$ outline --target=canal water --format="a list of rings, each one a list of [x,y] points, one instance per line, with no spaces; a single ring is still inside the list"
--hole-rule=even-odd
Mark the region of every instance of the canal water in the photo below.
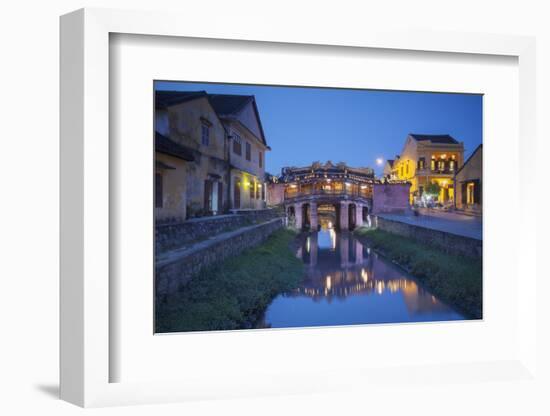
[[[414,278],[401,269],[358,241],[350,232],[339,232],[334,229],[331,222],[323,221],[321,230],[302,236],[297,255],[305,264],[305,276],[299,287],[292,291],[277,296],[267,308],[261,326],[274,328],[364,324],[375,323],[392,323],[461,320],[463,316],[441,301],[426,289]]]

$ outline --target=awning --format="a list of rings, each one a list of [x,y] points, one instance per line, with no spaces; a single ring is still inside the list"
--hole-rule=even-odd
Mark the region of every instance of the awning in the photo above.
[[[160,132],[155,132],[155,151],[161,153],[176,157],[183,160],[188,161],[195,161],[192,150],[184,146],[173,141],[167,137],[159,133]]]
[[[176,168],[165,163],[157,160],[156,162],[155,160],[155,165],[156,169],[174,170],[176,169]]]

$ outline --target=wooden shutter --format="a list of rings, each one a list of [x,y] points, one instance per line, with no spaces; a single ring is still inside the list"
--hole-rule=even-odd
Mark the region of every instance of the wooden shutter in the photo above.
[[[223,184],[222,182],[218,182],[218,212],[223,212],[224,210],[223,205],[222,207],[223,199]]]
[[[211,211],[211,202],[212,186],[212,182],[209,180],[205,180],[204,185],[204,209],[207,211]]]
[[[461,201],[463,205],[464,206],[465,206],[467,202],[467,184],[468,183],[464,182],[462,183],[461,184]]]
[[[239,209],[240,207],[240,186],[238,181],[236,177],[234,187],[234,207],[232,208]]]
[[[162,174],[156,172],[155,177],[155,207],[160,208],[162,208],[163,204],[163,181]]]
[[[474,185],[474,196],[473,194],[474,201],[472,202],[480,204],[481,202],[481,195],[480,182],[479,180],[475,180],[473,181]]]

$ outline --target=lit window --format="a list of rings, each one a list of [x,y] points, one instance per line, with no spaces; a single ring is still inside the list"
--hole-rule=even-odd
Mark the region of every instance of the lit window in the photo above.
[[[469,183],[467,184],[466,195],[466,201],[468,205],[474,204],[474,194],[475,184],[473,183]]]
[[[251,182],[249,186],[251,187],[249,188],[250,194],[250,199],[254,199],[255,197],[255,188],[256,184],[255,182]]]
[[[450,160],[449,163],[449,169],[452,173],[455,169],[455,162],[454,160]]]
[[[430,169],[433,171],[435,171],[436,167],[436,163],[435,165],[436,162],[434,158],[431,159],[431,164]]]

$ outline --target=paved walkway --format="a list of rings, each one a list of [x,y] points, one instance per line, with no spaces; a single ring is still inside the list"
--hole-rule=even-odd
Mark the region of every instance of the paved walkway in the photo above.
[[[274,218],[274,219],[244,227],[239,228],[218,234],[212,236],[206,239],[175,249],[167,251],[156,256],[155,261],[155,267],[162,267],[179,260],[184,257],[188,256],[207,249],[217,244],[226,242],[239,235],[247,233],[273,223],[282,221],[282,218]]]
[[[431,211],[428,213],[422,213],[418,216],[393,214],[379,214],[380,217],[413,225],[437,230],[477,239],[482,241],[482,223],[481,218],[450,212],[435,212]]]

